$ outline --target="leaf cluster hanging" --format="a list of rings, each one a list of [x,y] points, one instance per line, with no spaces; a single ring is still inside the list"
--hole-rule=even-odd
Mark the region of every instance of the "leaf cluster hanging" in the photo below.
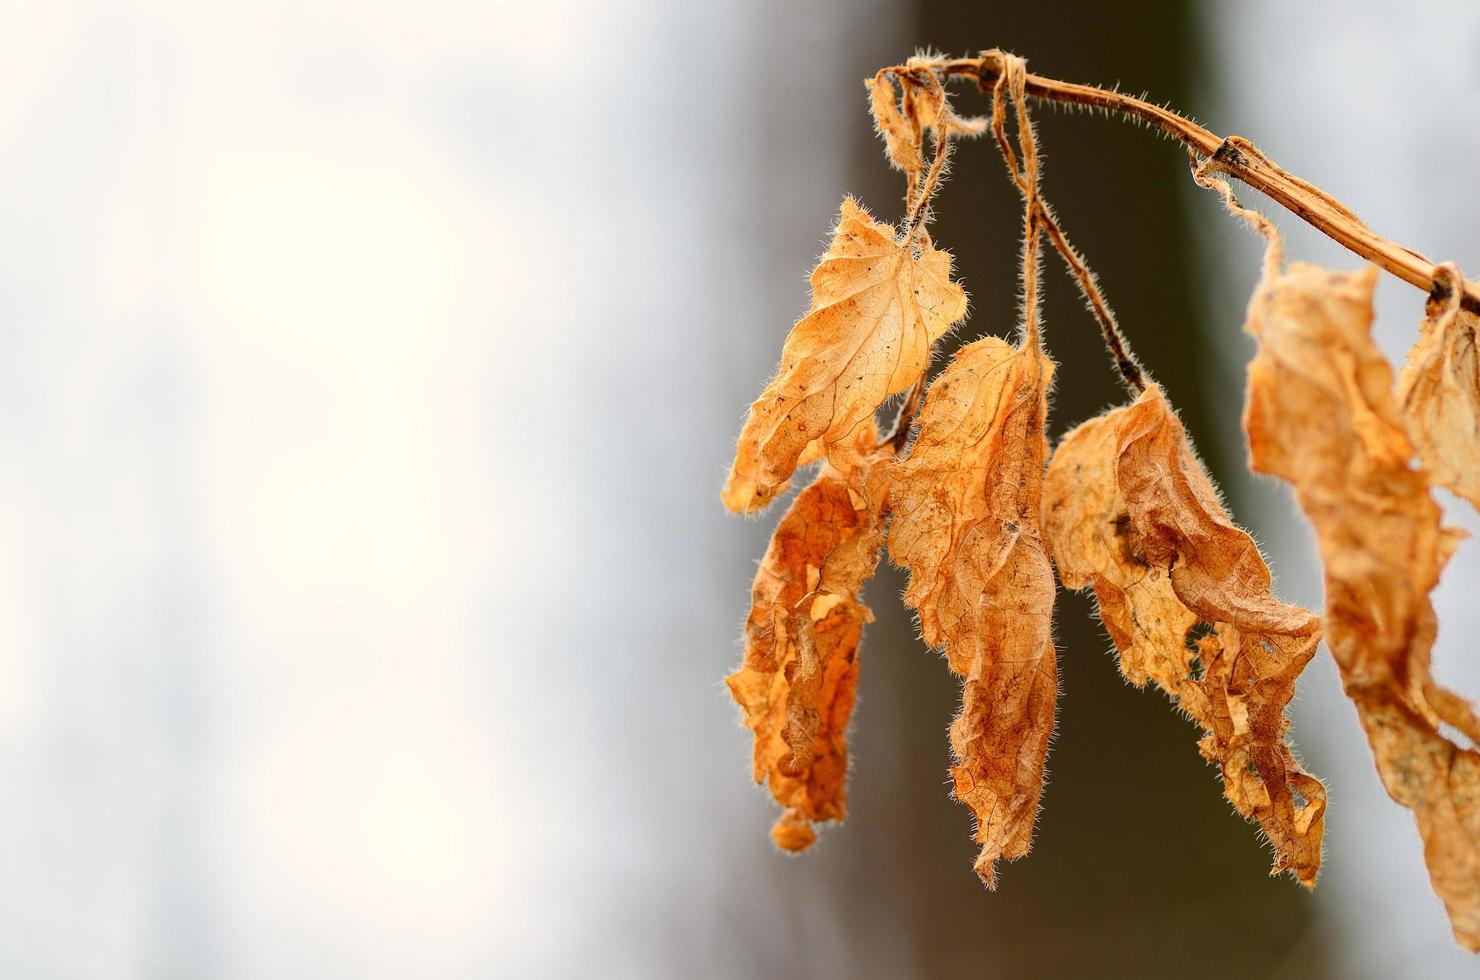
[[[1196,178],[1270,241],[1245,328],[1260,344],[1250,371],[1245,422],[1252,468],[1289,481],[1318,538],[1327,588],[1323,615],[1280,601],[1256,542],[1234,523],[1162,389],[1141,372],[1094,278],[1040,192],[1038,152],[1026,98],[1053,90],[1015,57],[993,50],[975,61],[917,57],[868,79],[873,116],[891,164],[906,177],[905,217],[898,229],[871,218],[852,197],[844,199],[831,243],[812,274],[812,305],[785,340],[777,373],[751,407],[722,496],[731,511],[756,512],[783,493],[800,466],[820,464],[780,521],[755,577],[742,666],[727,681],[754,739],[753,773],[783,809],[771,835],[791,852],[811,846],[816,824],[845,818],[848,730],[857,682],[861,633],[873,616],[858,596],[884,550],[910,574],[904,601],[916,612],[922,637],[961,679],[961,709],[949,728],[954,792],[975,817],[979,877],[995,888],[998,862],[1029,853],[1059,695],[1052,622],[1056,585],[1092,590],[1124,676],[1137,687],[1154,682],[1201,731],[1198,751],[1221,772],[1224,796],[1273,846],[1273,869],[1314,887],[1321,862],[1327,791],[1293,751],[1286,710],[1323,637],[1370,741],[1379,774],[1392,797],[1415,814],[1432,880],[1463,946],[1480,949],[1480,719],[1466,701],[1435,683],[1428,665],[1437,625],[1429,595],[1462,534],[1444,526],[1430,487],[1443,486],[1480,507],[1480,362],[1469,285],[1452,265],[1435,267],[1423,330],[1398,380],[1370,337],[1375,266],[1347,274],[1285,261],[1274,226],[1239,205],[1223,175],[1290,188],[1310,215],[1381,243],[1342,205],[1276,167],[1244,141],[1190,136]],[[1023,199],[1022,319],[1015,343],[989,336],[966,345],[928,382],[932,346],[966,316],[967,297],[925,228],[955,140],[990,132]],[[1096,317],[1132,400],[1076,427],[1050,452],[1045,430],[1053,371],[1039,318],[1039,249],[1044,238],[1064,260]],[[943,82],[955,73],[991,81],[992,117],[968,120],[954,113]],[[875,416],[903,394],[896,430],[880,436]],[[1085,86],[1065,86],[1065,100],[1094,104]]]

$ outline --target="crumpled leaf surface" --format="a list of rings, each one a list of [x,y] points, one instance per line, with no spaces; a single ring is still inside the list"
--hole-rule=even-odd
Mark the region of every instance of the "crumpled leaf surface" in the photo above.
[[[1284,635],[1309,635],[1318,631],[1317,618],[1310,611],[1280,602],[1271,593],[1271,573],[1252,538],[1232,523],[1210,479],[1193,453],[1182,425],[1154,384],[1129,409],[1118,435],[1118,480],[1150,563],[1170,568],[1171,585],[1182,603],[1205,620],[1229,622],[1246,631]]]
[[[1250,370],[1246,424],[1254,469],[1289,480],[1317,533],[1325,568],[1327,640],[1370,742],[1379,773],[1391,797],[1414,812],[1434,889],[1446,906],[1456,939],[1470,950],[1480,950],[1480,754],[1445,737],[1439,723],[1449,723],[1473,743],[1480,743],[1480,724],[1466,701],[1436,685],[1429,671],[1436,622],[1429,595],[1459,536],[1443,527],[1424,472],[1409,465],[1414,452],[1392,391],[1392,370],[1370,337],[1375,266],[1346,274],[1298,263],[1263,282],[1251,305],[1246,328],[1261,344]]]
[[[1049,465],[1044,486],[1044,525],[1062,581],[1071,589],[1093,584],[1102,619],[1118,651],[1123,674],[1139,687],[1152,679],[1206,733],[1198,746],[1206,759],[1222,769],[1225,795],[1244,817],[1255,820],[1275,848],[1274,873],[1288,869],[1306,886],[1313,886],[1320,864],[1326,797],[1324,786],[1300,766],[1287,742],[1285,710],[1294,693],[1296,680],[1314,653],[1318,641],[1316,616],[1273,598],[1269,571],[1251,538],[1231,522],[1183,429],[1158,387],[1151,384],[1135,402],[1082,424],[1062,440]],[[1194,641],[1188,634],[1200,620],[1212,630]]]
[[[1138,687],[1153,679],[1170,693],[1178,694],[1190,674],[1194,654],[1186,644],[1187,633],[1200,619],[1176,598],[1166,569],[1148,564],[1118,483],[1118,428],[1129,410],[1121,407],[1083,423],[1064,437],[1049,462],[1044,485],[1043,525],[1062,584],[1075,591],[1093,585],[1101,619],[1117,649],[1122,673]]]
[[[928,245],[897,244],[893,227],[875,221],[850,197],[844,199],[832,243],[812,274],[812,310],[794,326],[785,343],[778,373],[755,401],[737,443],[736,456],[721,499],[736,512],[759,510],[785,489],[809,443],[821,439],[824,448],[845,444],[887,399],[913,385],[928,364],[932,344],[966,313],[967,299],[961,287],[951,280],[951,256]]]
[[[1406,422],[1406,431],[1420,455],[1433,483],[1446,487],[1480,508],[1480,359],[1477,355],[1476,337],[1480,316],[1459,307],[1457,290],[1452,303],[1429,299],[1420,339],[1410,351],[1398,380],[1398,397]],[[1458,275],[1452,276],[1456,283],[1463,282]]]
[[[891,557],[911,572],[905,601],[918,611],[923,637],[932,647],[944,646],[951,669],[964,677],[961,712],[950,727],[950,740],[957,764],[951,769],[957,797],[971,808],[977,820],[976,839],[983,845],[974,868],[989,888],[995,886],[995,861],[1022,857],[1030,849],[1054,719],[1058,686],[1056,657],[1051,635],[1054,581],[1039,525],[1041,484],[1047,448],[1044,433],[1047,393],[1053,368],[1033,337],[1018,349],[994,337],[964,347],[929,389],[920,416],[918,434],[907,457],[890,465],[892,522],[888,535]]]
[[[729,689],[742,708],[744,724],[754,732],[754,776],[785,809],[771,832],[776,844],[789,851],[802,851],[815,840],[814,822],[843,820],[846,808],[847,730],[855,698],[861,632],[872,616],[857,594],[876,569],[882,538],[884,489],[874,465],[892,454],[888,446],[875,451],[876,434],[871,421],[860,428],[853,444],[842,449],[798,496],[779,523],[754,579],[751,609],[745,625],[745,653],[742,667],[726,679]]]

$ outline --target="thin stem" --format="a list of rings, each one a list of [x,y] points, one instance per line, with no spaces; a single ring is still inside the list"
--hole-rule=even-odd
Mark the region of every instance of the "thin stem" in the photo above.
[[[1039,311],[1040,295],[1038,280],[1041,229],[1039,214],[1048,210],[1040,194],[1036,133],[1028,115],[1023,83],[1026,72],[1024,59],[1006,54],[1003,69],[992,89],[993,103],[991,129],[1009,171],[1010,178],[1024,200],[1024,232],[1021,270],[1024,346],[1040,347]],[[1021,161],[1006,133],[1006,103],[1010,97],[1015,113],[1016,134]]]
[[[1045,233],[1073,276],[1089,308],[1099,324],[1102,335],[1124,383],[1134,395],[1146,388],[1145,376],[1118,324],[1112,309],[1104,297],[1093,272],[1069,241],[1047,201],[1037,191],[1036,140],[1024,100],[1016,100],[1020,141],[1026,128],[1028,142],[1025,146],[1024,166],[1020,168],[1019,161],[1005,132],[1004,83],[1006,74],[1000,74],[992,89],[993,105],[991,128],[1009,172],[1010,179],[1028,201],[1031,226]],[[1026,77],[1025,64],[1017,58],[1019,81]],[[1026,171],[1030,147],[1032,178]]]
[[[1136,394],[1145,390],[1146,381],[1142,370],[1118,324],[1116,317],[1100,290],[1095,274],[1065,236],[1056,218],[1039,200],[1038,212],[1045,232],[1073,276],[1085,301],[1101,327],[1101,333],[1124,383]]]
[[[904,241],[912,241],[929,217],[931,200],[939,184],[940,179],[950,155],[951,139],[949,133],[937,132],[934,138],[932,161],[917,197],[913,208],[906,217]]]
[[[940,118],[935,129],[931,164],[905,223],[906,230],[905,241],[912,241],[930,216],[931,201],[938,188],[951,154],[953,134],[950,127],[941,124],[949,114],[947,93],[934,72],[923,72],[937,101],[936,112]],[[903,91],[905,83],[901,76],[901,86]]]
[[[889,443],[896,454],[903,450],[921,406],[928,372],[923,372],[908,392],[897,415],[892,432],[878,443],[880,447]]]
[[[1102,88],[1066,82],[1028,73],[1023,80],[1026,94],[1050,101],[1097,108],[1138,119],[1179,141],[1212,164],[1211,168],[1226,174],[1264,194],[1342,246],[1405,281],[1434,295],[1444,294],[1449,283],[1437,266],[1423,255],[1380,236],[1328,194],[1276,165],[1250,142],[1237,136],[1222,138],[1177,113],[1135,97]],[[973,58],[940,60],[929,66],[945,75],[974,78],[987,91],[1003,73],[1006,55],[993,49]],[[1466,281],[1456,284],[1462,293],[1461,305],[1470,312],[1480,313],[1480,283]]]

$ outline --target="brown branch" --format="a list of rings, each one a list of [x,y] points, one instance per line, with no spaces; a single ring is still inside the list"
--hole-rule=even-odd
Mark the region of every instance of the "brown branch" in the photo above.
[[[1434,263],[1419,253],[1380,236],[1335,199],[1313,185],[1279,167],[1244,138],[1233,136],[1224,139],[1177,113],[1135,97],[1102,88],[1066,82],[1029,73],[1025,76],[1025,92],[1035,98],[1105,110],[1140,119],[1210,161],[1210,169],[1224,173],[1264,194],[1342,246],[1405,281],[1438,297],[1447,295],[1450,283]],[[973,78],[984,90],[992,87],[1004,69],[1004,53],[991,49],[978,57],[942,60],[925,64],[944,75]],[[1465,281],[1460,284],[1462,307],[1480,314],[1480,283]]]
[[[1124,335],[1112,310],[1101,292],[1094,273],[1065,236],[1056,218],[1040,199],[1038,203],[1038,215],[1051,242],[1074,278],[1087,305],[1101,327],[1101,333],[1123,382],[1137,395],[1146,389],[1145,376]]]

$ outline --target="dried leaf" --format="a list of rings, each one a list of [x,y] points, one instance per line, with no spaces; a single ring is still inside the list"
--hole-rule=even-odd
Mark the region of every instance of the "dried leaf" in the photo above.
[[[1251,538],[1233,525],[1160,389],[1152,384],[1134,403],[1087,422],[1068,435],[1054,454],[1044,482],[1044,524],[1063,583],[1071,589],[1094,585],[1102,619],[1119,652],[1122,673],[1139,686],[1152,679],[1204,730],[1201,754],[1223,771],[1225,795],[1243,816],[1256,821],[1275,848],[1274,873],[1289,869],[1309,888],[1319,871],[1326,789],[1299,765],[1286,741],[1285,713],[1299,675],[1315,652],[1317,623],[1311,612],[1278,602],[1270,592],[1270,574]],[[1201,619],[1214,629],[1193,643],[1188,634]]]
[[[873,616],[857,595],[863,583],[874,574],[882,539],[881,502],[886,494],[873,469],[891,450],[874,450],[877,437],[871,422],[859,428],[855,443],[839,452],[833,464],[826,462],[815,481],[802,491],[779,523],[753,583],[751,610],[745,625],[746,648],[743,666],[726,680],[754,736],[754,775],[757,782],[768,783],[773,796],[785,809],[771,832],[776,844],[789,851],[805,850],[815,839],[812,822],[844,819],[848,727],[855,696],[861,631]]]
[[[915,120],[922,130],[935,129],[943,125],[943,117],[950,118],[950,110],[944,99],[944,90],[923,89],[912,85],[905,85],[903,99],[904,112],[907,118]]]
[[[1119,430],[1118,480],[1150,563],[1169,568],[1172,585],[1180,601],[1205,620],[1229,623],[1243,631],[1284,635],[1311,635],[1319,630],[1317,617],[1307,610],[1280,602],[1271,593],[1271,575],[1254,541],[1230,520],[1209,477],[1190,448],[1184,429],[1154,384],[1130,408]]]
[[[1480,508],[1480,359],[1477,355],[1476,337],[1480,316],[1460,307],[1459,298],[1463,279],[1451,264],[1449,276],[1452,286],[1448,300],[1429,299],[1420,339],[1410,351],[1398,382],[1398,398],[1406,418],[1406,431],[1418,451],[1433,483],[1446,487]]]
[[[887,157],[894,168],[905,173],[908,187],[907,204],[913,204],[926,166],[924,156],[924,133],[933,131],[937,136],[972,137],[985,133],[987,121],[982,118],[957,116],[951,107],[947,93],[922,59],[912,59],[907,71],[887,69],[864,81],[870,92],[870,104],[876,131],[885,140]]]
[[[734,463],[721,498],[732,511],[752,511],[763,507],[785,488],[808,444],[820,439],[825,449],[846,443],[887,398],[908,388],[920,377],[929,360],[931,345],[966,313],[966,293],[951,278],[951,256],[928,245],[897,244],[893,227],[876,222],[850,197],[844,199],[833,241],[812,275],[812,310],[794,326],[784,345],[779,372],[754,403],[739,438]]]
[[[950,103],[947,91],[933,79],[934,84],[923,84],[914,80],[920,78],[931,79],[925,60],[912,58],[908,64],[917,72],[912,76],[904,76],[911,81],[904,86],[903,103],[905,117],[916,122],[922,130],[948,134],[959,137],[974,137],[985,133],[989,121],[983,117],[964,117],[957,115]]]
[[[891,465],[893,520],[888,534],[891,557],[911,571],[905,601],[918,611],[926,643],[945,647],[950,669],[964,676],[962,710],[951,726],[950,739],[958,763],[952,769],[956,794],[975,814],[981,851],[975,869],[989,888],[995,886],[995,860],[1021,858],[1031,846],[1057,698],[1057,665],[1051,637],[1054,581],[1039,527],[1040,498],[1046,443],[1043,432],[1052,366],[1034,335],[1018,349],[992,337],[965,347],[929,389],[921,412],[919,432],[907,458]]]
[[[888,158],[893,167],[905,173],[913,188],[924,168],[922,140],[922,129],[928,118],[933,121],[933,111],[924,119],[917,101],[928,104],[929,100],[917,100],[913,88],[906,85],[904,89],[904,103],[908,118],[901,112],[899,98],[888,73],[882,72],[865,81],[870,93],[871,108],[877,133],[884,139]]]
[[[1438,726],[1447,721],[1474,743],[1480,742],[1480,725],[1467,702],[1434,684],[1429,668],[1436,623],[1429,595],[1458,537],[1443,527],[1424,472],[1409,465],[1414,453],[1392,390],[1392,370],[1370,337],[1375,267],[1343,274],[1296,262],[1286,273],[1268,276],[1253,299],[1246,328],[1261,344],[1250,371],[1246,424],[1254,469],[1289,480],[1317,533],[1325,566],[1327,640],[1369,739],[1381,778],[1391,797],[1415,813],[1433,886],[1447,908],[1456,939],[1470,950],[1480,950],[1480,753],[1447,740]]]
[[[1129,409],[1119,408],[1083,423],[1065,437],[1049,461],[1044,486],[1043,523],[1061,582],[1070,590],[1094,586],[1101,619],[1117,648],[1122,673],[1138,687],[1151,678],[1176,698],[1200,695],[1200,689],[1189,683],[1194,652],[1187,647],[1186,636],[1199,619],[1176,597],[1166,568],[1148,563],[1118,483],[1118,430]],[[1208,714],[1184,705],[1195,718]]]

